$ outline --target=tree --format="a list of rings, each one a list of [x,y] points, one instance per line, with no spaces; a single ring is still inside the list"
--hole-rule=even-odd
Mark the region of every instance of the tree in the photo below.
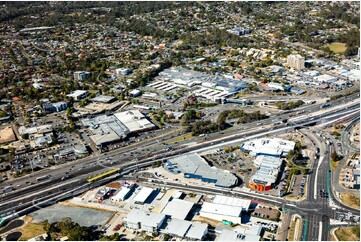
[[[46,220],[42,222],[43,228],[44,230],[48,232],[50,230],[51,226],[51,224],[47,221],[49,220]]]
[[[69,241],[91,241],[92,239],[92,234],[89,228],[82,226],[80,226],[76,224],[76,226],[70,230],[67,234]]]
[[[76,224],[73,222],[71,218],[67,217],[68,218],[64,218],[59,222],[57,223],[56,227],[60,230],[61,234],[66,235],[71,229],[75,227]],[[69,237],[69,240],[73,240],[73,239],[70,239]],[[75,240],[76,240],[75,238],[74,241]]]
[[[340,156],[334,151],[333,151],[330,156],[331,156],[331,160],[334,161],[338,161],[342,159],[342,156]]]

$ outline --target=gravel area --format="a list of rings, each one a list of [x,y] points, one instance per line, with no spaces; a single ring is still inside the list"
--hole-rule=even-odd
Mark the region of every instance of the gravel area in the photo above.
[[[28,215],[34,219],[33,222],[41,222],[47,219],[51,223],[59,221],[63,218],[69,217],[78,224],[82,226],[101,225],[110,217],[112,213],[110,212],[93,209],[87,208],[67,206],[57,204],[52,206],[36,211]]]

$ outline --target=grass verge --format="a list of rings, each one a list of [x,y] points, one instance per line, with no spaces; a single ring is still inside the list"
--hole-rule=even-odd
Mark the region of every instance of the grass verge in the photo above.
[[[26,241],[37,236],[45,233],[46,232],[43,228],[43,225],[38,223],[27,223],[26,225],[20,228],[20,231],[22,234],[21,238],[18,240]]]
[[[347,206],[358,209],[360,209],[360,197],[358,197],[351,193],[345,193],[341,194],[342,203],[345,204]]]
[[[336,170],[339,163],[339,161],[331,161],[331,168],[334,172]]]
[[[172,143],[179,142],[193,137],[191,133],[190,133],[183,135],[166,141],[164,142],[168,144]]]
[[[335,234],[338,240],[343,241],[360,241],[360,227],[358,224],[357,226],[348,228],[340,228],[335,231]]]

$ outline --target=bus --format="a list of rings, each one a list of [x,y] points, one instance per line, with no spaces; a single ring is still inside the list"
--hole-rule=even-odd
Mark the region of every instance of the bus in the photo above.
[[[110,170],[94,176],[95,177],[90,177],[87,179],[88,183],[91,183],[102,179],[106,177],[108,177],[116,173],[119,173],[120,172],[120,168],[116,168],[111,170]]]

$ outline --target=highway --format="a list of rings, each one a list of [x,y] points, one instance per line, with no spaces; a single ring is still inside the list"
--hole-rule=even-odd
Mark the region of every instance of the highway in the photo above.
[[[91,184],[86,183],[87,177],[107,170],[115,166],[123,169],[123,174],[132,172],[151,165],[157,160],[163,160],[171,157],[190,152],[199,152],[220,147],[234,143],[238,143],[251,138],[264,136],[270,134],[282,133],[319,122],[324,119],[335,120],[358,110],[360,105],[350,102],[354,97],[348,97],[332,103],[332,107],[337,109],[330,111],[324,109],[322,114],[317,114],[315,120],[310,121],[308,116],[297,120],[290,125],[272,125],[273,119],[262,120],[264,125],[255,130],[231,131],[228,136],[228,131],[212,135],[206,140],[199,138],[198,143],[190,145],[170,144],[167,149],[159,150],[160,142],[156,143],[152,140],[143,142],[141,150],[137,144],[87,158],[37,172],[31,175],[8,182],[14,187],[19,184],[31,181],[35,183],[34,178],[50,174],[54,177],[51,180],[25,187],[2,195],[0,202],[1,216],[11,218],[11,214],[19,215],[26,214],[29,210],[38,209],[40,201],[44,201],[44,207],[50,199],[51,203],[72,196],[112,179],[107,179]],[[307,227],[304,239],[312,239],[320,237],[317,229],[322,221],[322,231],[329,231],[329,218],[334,217],[334,213],[329,206],[327,199],[314,199],[314,188],[309,186],[313,182],[309,182],[307,200],[299,203],[285,201],[281,198],[275,198],[252,192],[243,192],[235,190],[202,188],[202,191],[216,192],[253,199],[257,195],[257,200],[283,207],[304,216]],[[330,181],[328,173],[328,161],[329,149],[315,137],[311,137],[324,155],[320,161],[321,163],[316,174],[320,174],[317,178],[318,189],[330,189]],[[311,116],[321,110],[319,105],[304,108]],[[343,209],[358,214],[357,210],[348,208],[339,204],[336,199],[335,203]],[[149,147],[158,147],[158,151],[149,156]],[[322,239],[327,240],[327,233],[322,233]],[[297,111],[284,113],[288,117]],[[200,189],[197,187],[187,186],[186,189]],[[245,127],[256,126],[253,124],[245,124]],[[317,179],[312,173],[310,180]],[[167,184],[175,187],[180,184]],[[280,115],[277,119],[284,118]],[[346,110],[344,104],[348,106]]]

